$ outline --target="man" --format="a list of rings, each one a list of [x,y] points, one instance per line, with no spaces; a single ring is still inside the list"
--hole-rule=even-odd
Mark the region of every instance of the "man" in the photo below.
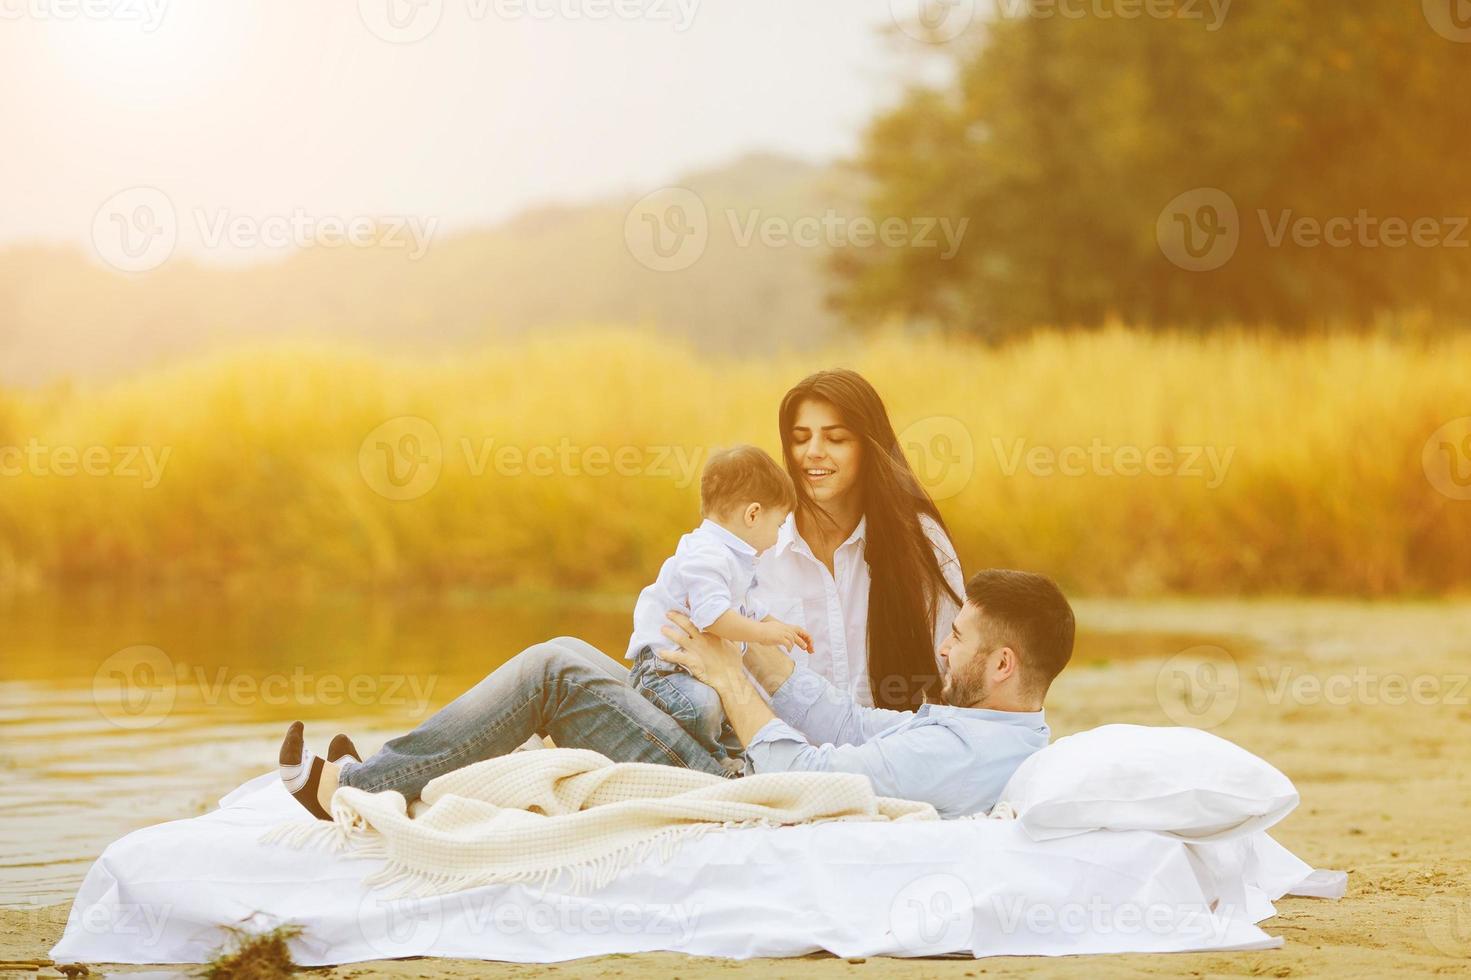
[[[754,772],[837,771],[867,774],[878,794],[928,802],[945,818],[987,812],[1020,762],[1049,742],[1042,704],[1050,684],[1070,659],[1076,629],[1072,610],[1057,586],[1043,575],[1009,570],[986,570],[967,582],[966,600],[940,650],[946,674],[939,703],[908,712],[861,707],[811,670],[796,667],[779,649],[751,646],[743,655],[736,645],[699,632],[684,614],[671,611],[665,634],[678,648],[663,655],[715,689]],[[282,779],[291,795],[322,820],[338,784],[371,791],[396,790],[413,800],[432,777],[512,751],[533,735],[549,735],[558,746],[593,749],[617,761],[673,764],[723,775],[721,764],[676,722],[627,686],[625,670],[581,641],[563,638],[524,651],[408,734],[390,741],[374,756],[359,763],[349,741],[340,736],[326,761],[304,748],[300,721],[290,727],[280,753]],[[770,697],[769,705],[753,685],[752,677]]]

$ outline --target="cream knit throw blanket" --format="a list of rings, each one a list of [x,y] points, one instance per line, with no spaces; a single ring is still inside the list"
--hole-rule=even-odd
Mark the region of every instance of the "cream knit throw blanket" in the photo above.
[[[296,823],[272,830],[267,839],[296,844],[325,843],[358,856],[384,859],[384,868],[367,879],[367,885],[399,884],[410,894],[439,894],[491,883],[536,882],[552,887],[566,874],[575,893],[608,883],[625,865],[643,860],[658,848],[666,858],[682,840],[721,827],[774,826],[834,820],[937,820],[931,804],[877,797],[865,776],[842,773],[772,773],[729,779],[689,769],[643,763],[618,763],[590,750],[560,748],[506,755],[447,773],[428,783],[410,815],[403,796],[395,791],[372,793],[348,787],[338,788],[331,802],[332,822]]]

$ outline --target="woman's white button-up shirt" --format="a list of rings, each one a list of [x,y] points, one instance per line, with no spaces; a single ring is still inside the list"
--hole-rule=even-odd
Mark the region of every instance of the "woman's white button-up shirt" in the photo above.
[[[813,638],[813,652],[791,651],[796,662],[827,678],[836,688],[849,693],[862,706],[872,706],[867,663],[867,621],[870,574],[864,551],[866,519],[862,519],[847,540],[836,549],[831,573],[797,532],[794,514],[782,526],[776,544],[758,559],[753,592],[776,619],[805,628]],[[920,518],[947,581],[958,596],[964,596],[964,577],[952,544],[936,522],[925,516]],[[938,648],[948,632],[958,607],[948,596],[942,596],[937,608],[934,646],[938,662]]]

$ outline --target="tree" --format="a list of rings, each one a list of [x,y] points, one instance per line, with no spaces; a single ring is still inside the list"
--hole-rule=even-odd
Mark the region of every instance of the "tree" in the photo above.
[[[840,250],[834,257],[835,305],[860,325],[897,317],[994,337],[1039,324],[1094,325],[1111,318],[1149,325],[1265,324],[1292,330],[1324,323],[1364,323],[1386,313],[1417,309],[1448,319],[1466,313],[1471,265],[1471,188],[1461,170],[1471,139],[1471,43],[1454,42],[1432,17],[1434,4],[1364,0],[1236,0],[1217,24],[1206,0],[1170,0],[1171,17],[1150,16],[1160,0],[1032,0],[996,0],[1005,15],[943,47],[954,68],[946,86],[912,88],[897,108],[872,122],[857,164],[872,184],[867,206],[875,217],[970,219],[961,249],[948,260],[933,249]]]

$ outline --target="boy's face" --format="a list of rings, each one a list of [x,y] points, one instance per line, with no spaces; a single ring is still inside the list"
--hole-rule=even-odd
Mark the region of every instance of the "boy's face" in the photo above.
[[[748,543],[759,552],[763,552],[774,546],[777,540],[781,526],[785,522],[790,511],[783,508],[757,505],[758,509],[754,521],[749,527]]]

